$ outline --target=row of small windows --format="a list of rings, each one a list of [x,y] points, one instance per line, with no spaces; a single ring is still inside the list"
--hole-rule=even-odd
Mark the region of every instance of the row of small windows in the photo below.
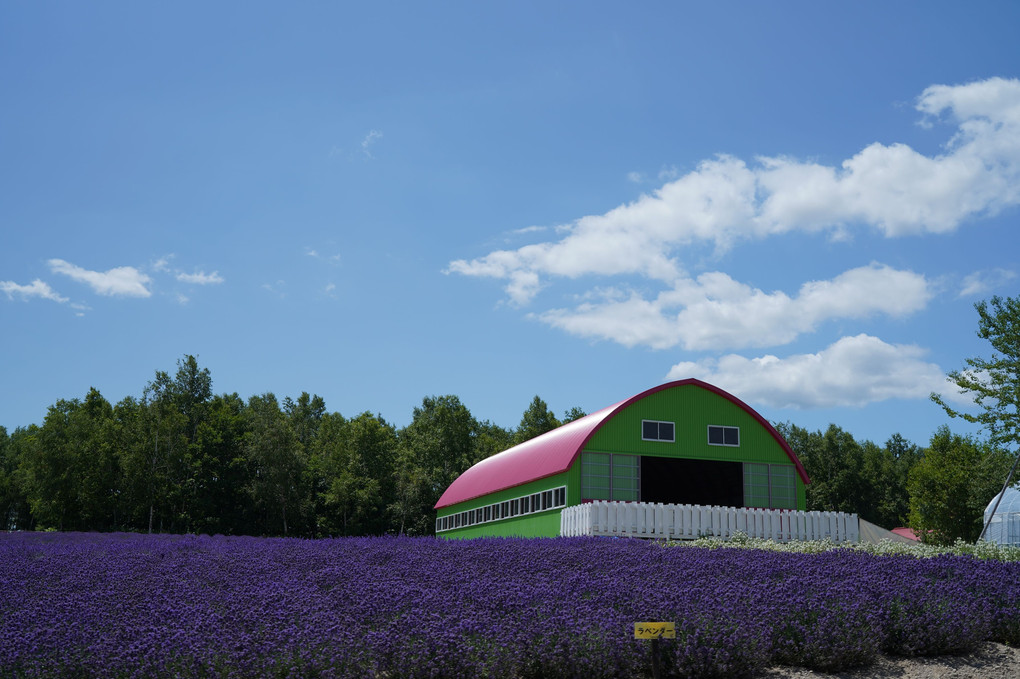
[[[650,441],[675,442],[675,422],[642,420],[641,440]],[[708,444],[713,445],[739,447],[739,427],[733,426],[708,425]]]
[[[565,507],[566,503],[566,486],[561,487],[505,501],[500,502],[442,517],[436,518],[436,532],[472,526],[484,523]]]

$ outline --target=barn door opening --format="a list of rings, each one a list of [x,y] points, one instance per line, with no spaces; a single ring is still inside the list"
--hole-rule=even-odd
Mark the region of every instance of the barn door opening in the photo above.
[[[743,465],[739,462],[727,462],[642,456],[640,476],[641,482],[641,501],[646,502],[743,507]]]

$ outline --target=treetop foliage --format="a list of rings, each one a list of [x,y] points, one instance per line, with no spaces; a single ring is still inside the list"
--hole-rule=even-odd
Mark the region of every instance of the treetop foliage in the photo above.
[[[211,373],[191,355],[185,355],[174,372],[157,370],[138,398],[129,396],[113,406],[93,387],[83,399],[58,400],[49,409],[42,425],[19,428],[12,434],[0,427],[0,527],[7,529],[112,530],[306,536],[361,535],[393,533],[430,534],[434,527],[434,505],[445,488],[463,471],[480,460],[560,424],[537,395],[516,431],[476,419],[456,395],[426,396],[414,410],[411,423],[399,430],[378,414],[364,412],[349,418],[328,410],[322,397],[305,392],[294,398],[265,393],[243,399],[237,394],[213,394]],[[576,407],[567,414],[584,415]]]
[[[1020,297],[1004,299],[996,295],[989,300],[976,303],[975,308],[979,315],[978,336],[989,341],[993,349],[992,357],[988,359],[979,357],[966,359],[967,369],[949,372],[948,379],[962,391],[969,393],[980,410],[977,415],[960,411],[948,405],[941,395],[933,393],[930,397],[952,417],[961,417],[970,422],[981,424],[989,434],[989,443],[1010,447],[1020,445]]]

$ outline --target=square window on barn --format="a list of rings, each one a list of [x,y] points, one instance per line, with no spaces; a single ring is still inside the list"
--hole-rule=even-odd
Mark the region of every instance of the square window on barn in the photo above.
[[[640,497],[640,457],[632,455],[613,455],[612,468],[612,499],[618,501],[638,501]]]
[[[796,509],[796,491],[795,468],[791,465],[770,465],[771,504],[773,508],[786,509]]]
[[[769,484],[769,465],[757,463],[744,463],[743,467],[744,485],[744,507],[770,508]]]
[[[598,500],[610,500],[611,484],[611,455],[604,453],[595,453],[583,452],[581,461],[582,489],[582,495],[585,499]]]
[[[784,509],[796,509],[796,471],[792,465],[772,465],[761,463],[744,463],[743,467],[744,477],[744,507]]]
[[[708,445],[727,446],[735,447],[739,446],[739,427],[708,425]]]
[[[640,456],[601,453],[586,453],[582,453],[582,499],[589,500],[639,501],[640,497]],[[563,502],[565,505],[565,488]]]
[[[675,442],[675,424],[672,422],[642,420],[642,440],[650,441]]]

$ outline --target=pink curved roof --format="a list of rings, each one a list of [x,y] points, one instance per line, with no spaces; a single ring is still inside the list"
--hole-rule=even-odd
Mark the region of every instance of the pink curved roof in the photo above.
[[[713,385],[692,378],[663,384],[567,424],[478,462],[454,480],[435,505],[437,509],[567,471],[590,439],[601,426],[626,407],[659,391],[687,384],[698,386],[726,398],[753,416],[777,441],[794,464],[802,480],[806,483],[810,481],[803,466],[783,437],[759,414],[737,398]]]

